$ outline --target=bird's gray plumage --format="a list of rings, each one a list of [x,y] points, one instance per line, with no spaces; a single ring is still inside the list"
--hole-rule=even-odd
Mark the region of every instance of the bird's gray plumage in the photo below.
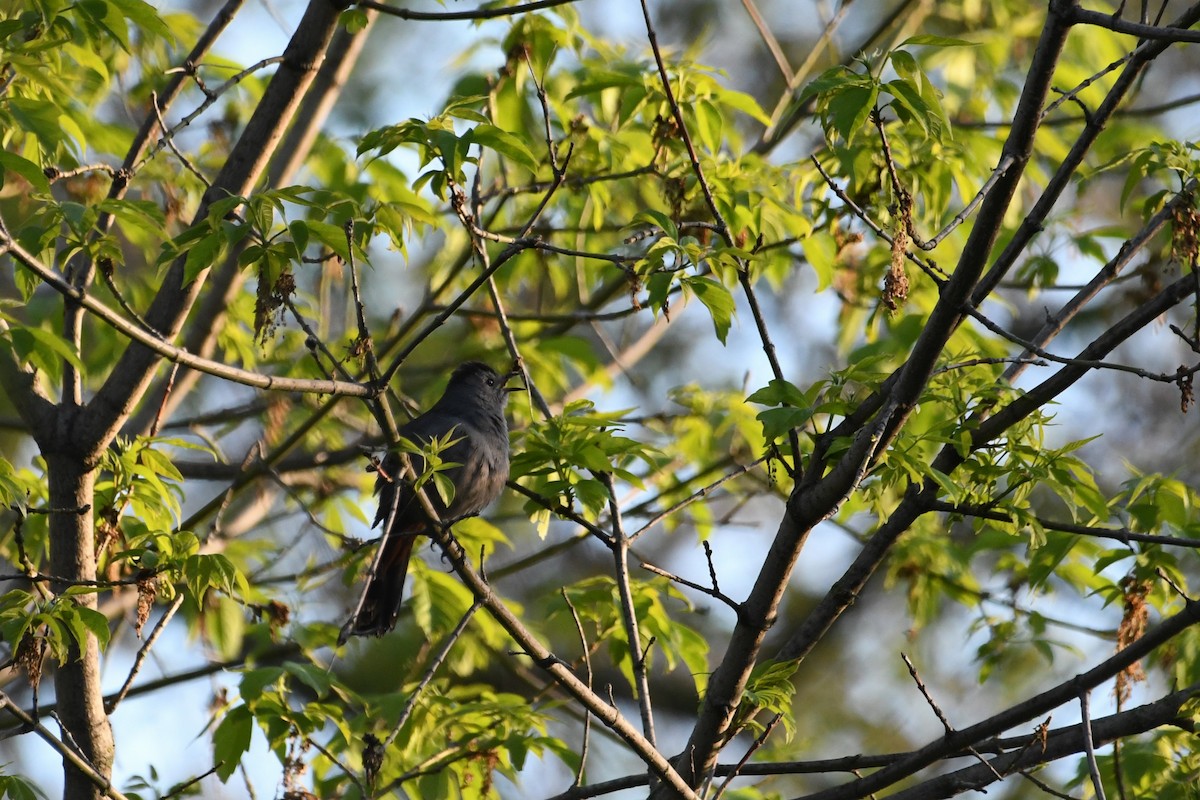
[[[508,395],[507,378],[481,362],[463,362],[452,374],[443,396],[427,411],[400,428],[399,434],[422,448],[435,438],[451,437],[455,442],[438,453],[442,461],[459,464],[445,471],[455,488],[448,507],[430,484],[425,493],[443,524],[477,514],[500,495],[509,473],[508,427],[504,412]],[[382,552],[376,563],[375,574],[369,577],[357,614],[341,631],[340,643],[355,635],[382,635],[394,627],[403,597],[404,580],[416,535],[426,532],[427,518],[410,484],[400,476],[402,463],[398,452],[389,452],[383,461],[375,484],[379,502],[374,526],[383,525]],[[414,473],[420,475],[425,469],[423,457],[408,455]]]

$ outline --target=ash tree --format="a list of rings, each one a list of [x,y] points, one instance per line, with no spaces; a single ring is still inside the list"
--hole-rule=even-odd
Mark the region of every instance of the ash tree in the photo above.
[[[0,378],[4,399],[0,493],[3,791],[13,797],[317,796],[322,797],[945,797],[985,788],[996,797],[1191,797],[1200,760],[1193,737],[1200,666],[1194,389],[1200,343],[1194,101],[1177,90],[1195,76],[1200,4],[953,3],[621,2],[554,0],[467,8],[317,0],[278,8],[288,39],[283,49],[222,57],[230,31],[263,24],[238,0],[181,11],[133,0],[9,0],[0,5]],[[505,496],[481,517],[434,529],[418,549],[397,631],[339,647],[336,638],[374,553],[372,474],[404,421],[437,398],[452,367],[469,358],[522,369],[528,388],[510,403],[513,467]],[[139,698],[203,719],[145,742],[152,715]],[[416,60],[437,63],[451,86],[430,109]],[[462,59],[425,43],[453,24]]]

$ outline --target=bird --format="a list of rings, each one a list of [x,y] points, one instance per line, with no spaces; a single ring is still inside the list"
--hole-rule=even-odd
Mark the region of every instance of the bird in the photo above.
[[[424,449],[435,438],[452,442],[437,454],[442,462],[456,463],[442,473],[452,481],[454,491],[448,505],[430,483],[425,494],[443,525],[478,514],[501,494],[509,473],[509,440],[505,410],[509,393],[524,387],[508,387],[509,380],[522,374],[516,368],[505,376],[480,361],[468,361],[459,365],[452,373],[444,393],[434,405],[399,429],[399,436]],[[426,532],[430,522],[409,480],[405,479],[400,453],[390,449],[379,468],[375,488],[379,501],[373,527],[383,526],[380,553],[368,578],[358,607],[339,635],[339,646],[353,636],[381,636],[394,629],[403,598],[404,583],[416,536]],[[408,455],[414,476],[419,476],[425,471],[425,459],[416,453]]]

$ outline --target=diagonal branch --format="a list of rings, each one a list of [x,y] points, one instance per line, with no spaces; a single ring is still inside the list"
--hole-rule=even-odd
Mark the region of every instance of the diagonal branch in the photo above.
[[[126,800],[126,796],[113,787],[110,780],[99,772],[80,754],[14,703],[6,694],[0,691],[0,707],[5,708],[20,721],[25,729],[34,732],[62,756],[64,760],[85,775],[95,787],[113,800]]]
[[[266,186],[279,187],[289,183],[310,153],[317,136],[357,61],[371,29],[378,15],[368,10],[366,26],[353,32],[343,28],[336,35],[296,117],[297,121],[289,130],[270,165]],[[236,263],[241,249],[228,253],[222,266],[208,277],[209,290],[191,315],[183,343],[187,350],[203,357],[210,357],[216,351],[218,335],[229,307],[244,284],[244,273]],[[199,380],[201,372],[182,370],[164,407],[164,416],[169,416],[186,398]],[[153,415],[151,409],[143,407],[127,426],[138,433],[147,430]],[[163,385],[149,390],[156,396],[163,393]]]
[[[867,776],[844,785],[805,796],[804,800],[856,800],[883,789],[950,755],[1005,731],[1033,720],[1066,703],[1077,699],[1081,692],[1097,687],[1200,621],[1200,602],[1188,601],[1183,610],[1148,631],[1143,638],[1089,670],[974,725],[948,733],[908,756]]]
[[[344,4],[328,0],[311,0],[262,99],[196,213],[195,219],[204,219],[212,202],[225,197],[249,195],[259,180],[286,129],[293,118],[335,32]],[[122,426],[147,389],[162,354],[140,342],[131,343],[87,407],[88,413],[75,416],[65,433],[94,452],[106,445]],[[144,319],[170,341],[178,334],[207,279],[207,268],[190,281],[186,275],[184,258],[177,259],[164,274],[161,286]]]
[[[534,665],[546,672],[554,681],[622,739],[664,784],[680,797],[695,800],[696,795],[680,775],[650,741],[646,739],[618,709],[601,698],[562,661],[543,645],[492,589],[490,585],[469,562],[465,551],[449,532],[437,526],[431,526],[431,535],[458,576],[498,624],[511,636]]]
[[[63,277],[43,263],[0,229],[0,253],[6,252],[25,268],[40,278],[44,283],[87,310],[125,336],[135,345],[140,345],[152,354],[211,375],[248,386],[266,389],[364,397],[371,397],[377,393],[371,385],[339,380],[315,380],[277,377],[230,366],[223,362],[197,356],[156,336],[136,323],[130,321],[91,295],[73,286]]]
[[[1031,242],[1042,230],[1054,206],[1066,190],[1086,155],[1129,92],[1135,88],[1149,64],[1169,46],[1169,41],[1145,42],[1137,49],[1102,101],[1090,115],[1085,126],[1047,184],[1043,192],[979,284],[971,295],[971,303],[977,306],[991,294]],[[1176,20],[1176,25],[1191,25],[1200,19],[1200,4],[1194,4]],[[1072,2],[1066,13],[1073,18],[1081,10]]]
[[[911,485],[899,505],[864,545],[857,557],[785,643],[776,658],[780,660],[804,659],[835,622],[855,601],[894,543],[937,499],[941,487],[931,477],[923,483]],[[1087,373],[1090,368],[1077,363],[1067,366],[972,429],[971,451],[985,446],[1018,422],[1053,400]],[[1124,318],[1081,352],[1081,362],[1098,360],[1168,309],[1192,294],[1198,282],[1194,273],[1180,279]],[[933,461],[932,468],[949,477],[963,462],[965,457],[952,445],[944,448]]]
[[[1118,33],[1133,35],[1143,40],[1154,40],[1168,44],[1177,42],[1200,43],[1200,31],[1189,30],[1185,27],[1179,27],[1180,23],[1164,26],[1159,26],[1128,21],[1112,14],[1075,7],[1072,11],[1073,22],[1077,24],[1092,25],[1108,29]]]
[[[1019,102],[1012,132],[1001,155],[1014,161],[984,200],[975,225],[963,249],[961,258],[899,376],[892,394],[874,422],[863,426],[839,462],[826,474],[824,462],[815,457],[789,497],[786,510],[749,596],[744,603],[724,658],[710,679],[699,719],[686,748],[679,768],[692,784],[715,766],[720,744],[728,739],[742,693],[767,631],[774,623],[791,573],[810,532],[818,523],[832,515],[864,476],[868,465],[899,430],[926,385],[945,343],[961,319],[960,305],[966,300],[983,269],[1021,175],[1032,152],[1033,139],[1058,57],[1070,28],[1066,20],[1052,9],[1035,53],[1029,77]]]
[[[536,0],[515,5],[492,8],[482,7],[466,11],[444,12],[428,12],[397,8],[375,0],[359,0],[355,3],[358,7],[376,11],[402,20],[423,21],[477,20],[501,18],[537,10],[578,2],[578,0]]]

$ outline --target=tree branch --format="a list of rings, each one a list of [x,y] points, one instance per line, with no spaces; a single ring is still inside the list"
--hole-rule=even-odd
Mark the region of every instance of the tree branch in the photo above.
[[[269,390],[365,397],[377,395],[377,390],[371,385],[343,381],[302,379],[271,376],[227,365],[223,362],[197,356],[154,335],[135,323],[128,320],[92,296],[74,287],[64,278],[44,264],[0,229],[0,252],[8,252],[19,263],[56,291],[77,303],[129,339],[133,345],[141,345],[149,352],[184,366],[243,385]]]
[[[209,192],[205,193],[194,219],[205,219],[211,202],[230,196],[246,196],[253,190],[301,102],[330,43],[344,5],[336,0],[311,0],[284,53],[281,63]],[[68,432],[72,439],[98,449],[106,445],[122,426],[147,389],[159,358],[166,354],[136,339],[125,351],[88,405],[88,412],[73,421],[77,428]],[[185,259],[177,259],[164,274],[160,288],[144,319],[168,341],[176,337],[203,287],[208,268],[189,281],[185,273]]]
[[[537,0],[510,6],[493,8],[481,7],[467,11],[445,12],[425,12],[396,8],[375,0],[358,0],[354,5],[404,20],[421,21],[477,20],[501,18],[576,2],[579,0]]]
[[[1148,630],[1142,638],[1091,669],[1035,696],[971,726],[948,733],[908,756],[865,777],[841,786],[804,796],[804,800],[856,800],[888,787],[945,757],[1000,733],[1043,716],[1059,706],[1077,699],[1080,693],[1100,685],[1200,621],[1200,602],[1188,601],[1182,611]],[[1198,690],[1194,685],[1189,691],[1189,696]],[[1180,705],[1188,698],[1179,698]]]

